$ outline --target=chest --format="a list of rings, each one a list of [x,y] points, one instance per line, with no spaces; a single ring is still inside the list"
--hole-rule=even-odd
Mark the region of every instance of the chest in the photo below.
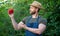
[[[38,24],[38,20],[34,18],[35,19],[31,19],[27,21],[26,26],[32,28],[38,28],[39,22]]]

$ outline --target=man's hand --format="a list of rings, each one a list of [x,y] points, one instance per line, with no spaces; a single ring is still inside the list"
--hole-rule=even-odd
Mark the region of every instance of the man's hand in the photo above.
[[[21,24],[20,26],[25,29],[27,26],[25,24]]]
[[[14,10],[15,9],[12,8],[8,9],[8,14],[10,17],[10,18],[14,17]]]
[[[10,18],[13,18],[14,16],[14,14],[8,14]]]

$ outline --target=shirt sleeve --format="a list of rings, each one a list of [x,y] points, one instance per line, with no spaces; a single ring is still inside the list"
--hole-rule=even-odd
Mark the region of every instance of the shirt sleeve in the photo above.
[[[22,22],[25,24],[27,17],[26,17],[24,18],[23,18]]]
[[[47,19],[43,18],[40,20],[40,23],[43,23],[45,26],[47,23]]]

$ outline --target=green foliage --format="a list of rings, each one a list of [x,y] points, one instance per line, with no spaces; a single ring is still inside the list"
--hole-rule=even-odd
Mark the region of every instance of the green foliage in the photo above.
[[[6,2],[2,3],[2,6],[0,3],[0,36],[24,36],[25,32],[24,34],[24,29],[16,31],[17,30],[13,30],[15,29],[11,27],[13,27],[10,19],[8,15],[7,10],[10,8],[14,8],[14,15],[16,16],[14,16],[16,20],[17,24],[18,23],[25,17],[30,15],[29,12],[29,4],[30,4],[35,0],[16,0],[16,1],[11,4],[12,3],[8,3]],[[44,10],[40,10],[39,15],[41,15],[46,18],[47,18],[47,22],[48,20],[47,25],[46,31],[43,33],[43,36],[60,36],[59,32],[60,34],[60,27],[59,29],[60,25],[60,22],[59,24],[60,20],[59,17],[60,19],[60,12],[59,14],[60,10],[59,12],[60,8],[60,0],[36,0],[39,1],[41,4],[42,2],[42,4],[45,9]],[[8,2],[10,2],[9,0]]]

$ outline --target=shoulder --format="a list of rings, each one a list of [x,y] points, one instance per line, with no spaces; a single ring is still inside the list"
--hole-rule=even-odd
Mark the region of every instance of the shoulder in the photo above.
[[[47,19],[41,16],[39,16],[39,20],[46,20],[47,22]]]
[[[27,21],[31,16],[27,16],[23,18],[23,21]]]
[[[31,17],[32,16],[27,16],[22,19],[27,19]]]
[[[39,16],[39,23],[47,24],[47,19],[41,16]]]
[[[24,25],[30,16],[27,16],[23,18],[22,23],[23,21]]]

